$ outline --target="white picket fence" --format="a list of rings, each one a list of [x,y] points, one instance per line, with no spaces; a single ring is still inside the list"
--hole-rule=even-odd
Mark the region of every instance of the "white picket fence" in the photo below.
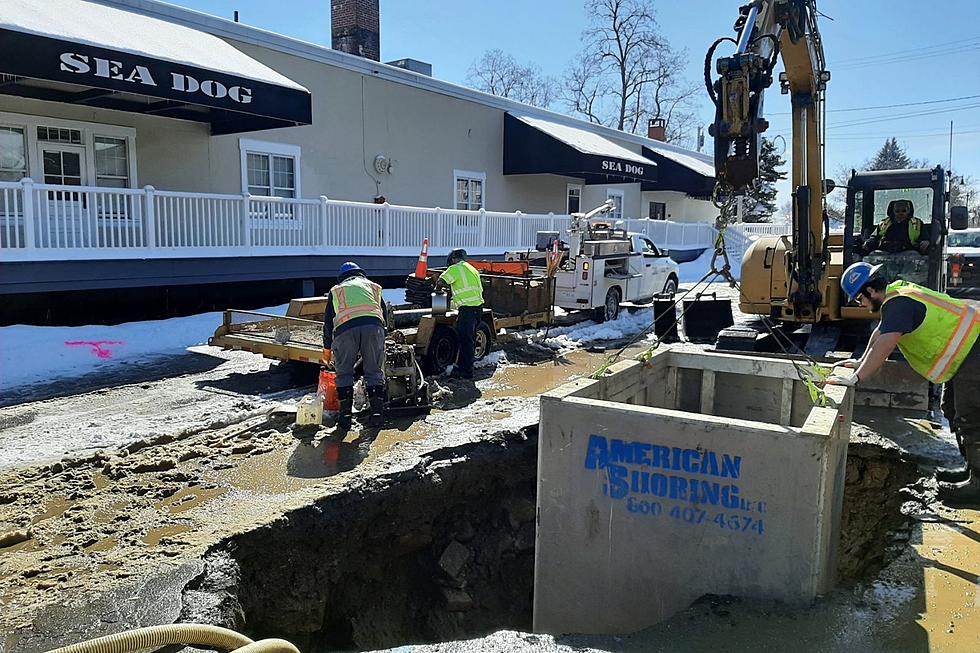
[[[431,250],[437,252],[459,247],[485,254],[535,247],[537,231],[556,231],[566,239],[570,219],[568,215],[467,211],[319,199],[300,199],[165,191],[152,188],[125,189],[37,184],[26,178],[20,182],[0,182],[0,261],[27,261],[126,258],[160,258],[285,255],[298,254],[352,254],[417,255],[423,238],[429,238]],[[707,223],[676,223],[645,219],[624,220],[626,229],[646,234],[663,249],[694,249],[712,247],[717,232]],[[728,247],[732,257],[740,257],[746,242],[745,234],[729,229]]]

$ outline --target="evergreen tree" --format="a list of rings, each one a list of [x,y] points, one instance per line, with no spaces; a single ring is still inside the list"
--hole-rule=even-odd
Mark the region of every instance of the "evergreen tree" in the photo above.
[[[786,161],[777,151],[774,142],[764,136],[761,143],[759,186],[747,192],[747,204],[744,218],[744,222],[771,222],[773,214],[777,211],[776,201],[777,195],[776,182],[787,177],[785,169]]]
[[[876,155],[863,167],[868,170],[883,170],[906,169],[915,167],[915,163],[908,155],[903,147],[898,143],[896,138],[887,139]]]

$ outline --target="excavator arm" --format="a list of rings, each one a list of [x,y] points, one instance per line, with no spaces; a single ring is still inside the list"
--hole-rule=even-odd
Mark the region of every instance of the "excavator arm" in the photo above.
[[[779,77],[781,93],[790,95],[792,110],[792,215],[793,228],[790,299],[796,315],[809,321],[818,321],[825,311],[821,288],[829,257],[826,245],[828,225],[825,213],[825,200],[823,122],[826,83],[829,79],[816,20],[817,13],[815,0],[755,0],[741,8],[735,27],[738,39],[718,39],[709,51],[705,65],[709,68],[715,47],[725,40],[736,42],[736,53],[718,59],[716,67],[719,77],[712,85],[706,68],[709,95],[716,105],[716,118],[709,130],[715,141],[715,165],[719,191],[728,196],[742,195],[757,183],[760,175],[759,158],[761,137],[769,126],[763,115],[764,92],[773,83],[773,72],[777,59],[782,58],[784,70]]]

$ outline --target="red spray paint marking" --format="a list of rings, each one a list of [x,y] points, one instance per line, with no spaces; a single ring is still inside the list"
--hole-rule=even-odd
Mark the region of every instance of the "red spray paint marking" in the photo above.
[[[92,351],[99,359],[110,359],[112,356],[112,351],[104,346],[109,345],[125,345],[125,341],[97,341],[93,342],[85,341],[66,341],[64,344],[71,347],[80,346],[88,346],[92,347]]]

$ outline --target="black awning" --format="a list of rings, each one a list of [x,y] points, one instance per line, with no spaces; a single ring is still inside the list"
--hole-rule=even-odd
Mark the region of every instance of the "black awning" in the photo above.
[[[288,84],[281,84],[153,57],[151,52],[139,54],[3,28],[0,32],[0,93],[10,95],[163,116],[210,123],[213,135],[308,124],[312,122],[311,95],[305,88],[283,78]],[[218,41],[226,48],[232,46],[210,35],[197,32],[201,37]]]
[[[694,197],[710,197],[712,193],[715,183],[713,164],[694,155],[670,150],[666,151],[643,147],[642,151],[645,156],[655,161],[658,167],[658,179],[654,182],[646,182],[642,184],[641,191],[678,191]]]
[[[606,138],[586,130],[540,119],[517,116],[507,113],[504,122],[504,142],[503,175],[530,174],[551,174],[581,178],[588,184],[602,184],[652,182],[657,180],[657,164],[648,158],[634,153]]]

